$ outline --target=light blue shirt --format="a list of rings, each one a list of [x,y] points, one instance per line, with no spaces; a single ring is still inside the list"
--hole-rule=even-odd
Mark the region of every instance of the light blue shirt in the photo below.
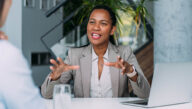
[[[25,59],[20,51],[7,41],[0,40],[0,109],[45,109],[45,105],[43,100],[40,95],[40,93],[38,89],[34,84],[31,75],[31,70],[30,70],[26,60]]]

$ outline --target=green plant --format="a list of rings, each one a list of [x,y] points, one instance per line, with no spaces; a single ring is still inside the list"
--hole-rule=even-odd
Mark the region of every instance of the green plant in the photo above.
[[[140,0],[136,2],[136,5],[137,7],[134,13],[135,13],[133,17],[134,17],[136,26],[136,36],[138,36],[138,31],[141,24],[141,20],[142,20],[144,27],[145,31],[147,31],[146,26],[146,20],[144,19],[149,18],[152,20],[153,20],[153,17],[148,13],[147,9],[144,4],[146,1],[157,1],[155,0]]]

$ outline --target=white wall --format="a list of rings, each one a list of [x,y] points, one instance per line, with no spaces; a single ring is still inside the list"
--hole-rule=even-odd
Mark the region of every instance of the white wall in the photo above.
[[[155,63],[164,62],[187,62],[192,61],[192,42],[191,44],[192,38],[192,20],[191,22],[192,15],[192,11],[191,13],[192,7],[192,1],[190,0],[159,0],[155,2],[154,13],[155,20],[154,31],[154,59]]]

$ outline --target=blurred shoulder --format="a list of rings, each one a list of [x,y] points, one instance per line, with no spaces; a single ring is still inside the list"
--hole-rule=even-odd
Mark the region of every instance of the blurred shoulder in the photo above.
[[[82,55],[83,53],[87,53],[86,52],[91,50],[91,45],[87,45],[80,47],[71,48],[70,47],[69,52],[73,53],[70,55],[77,55],[75,56]]]
[[[128,45],[120,45],[116,47],[121,51],[132,51],[131,47]]]
[[[21,51],[8,41],[4,40],[0,40],[0,50],[4,55],[6,52],[6,56],[9,55],[15,55],[19,53],[20,55]]]
[[[120,53],[124,53],[127,54],[128,52],[128,54],[133,52],[130,46],[128,45],[117,45],[119,46],[115,45],[112,45],[112,49],[118,49],[116,50]]]
[[[1,63],[5,63],[3,64],[10,67],[18,66],[16,67],[22,66],[28,68],[27,62],[22,53],[20,49],[19,49],[9,42],[4,40],[0,40],[0,53],[1,51],[0,57]]]

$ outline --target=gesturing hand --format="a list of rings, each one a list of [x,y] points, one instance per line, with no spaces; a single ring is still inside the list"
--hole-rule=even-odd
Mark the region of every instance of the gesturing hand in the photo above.
[[[8,36],[3,33],[5,32],[0,31],[0,40],[8,40]]]
[[[121,59],[119,55],[117,58],[117,61],[115,62],[111,62],[103,63],[107,66],[109,66],[121,69],[122,70],[121,74],[132,73],[134,70],[132,66],[133,65],[131,65],[122,59]]]
[[[65,64],[61,58],[59,57],[57,58],[58,62],[57,63],[54,59],[50,59],[50,63],[54,64],[52,65],[54,66],[50,66],[50,68],[52,71],[52,73],[50,75],[51,80],[56,80],[60,77],[62,72],[65,72],[71,70],[75,70],[79,69],[79,66],[75,65],[71,65]]]

